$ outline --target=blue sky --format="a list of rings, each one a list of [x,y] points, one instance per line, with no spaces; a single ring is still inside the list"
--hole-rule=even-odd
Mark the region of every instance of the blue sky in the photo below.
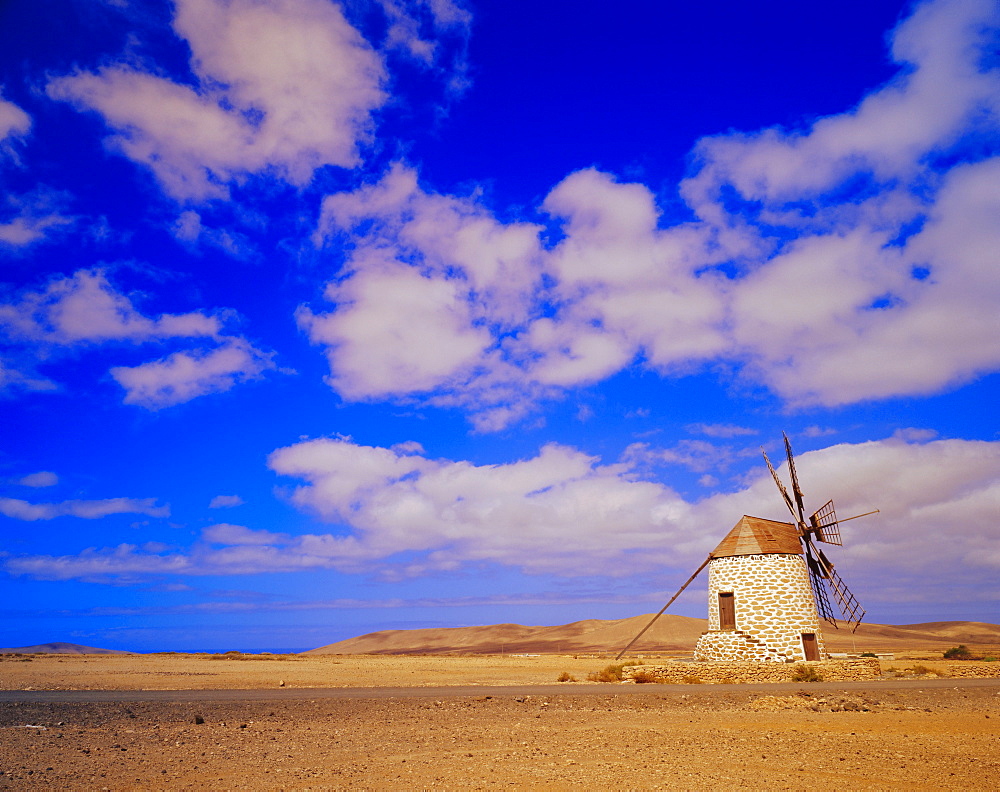
[[[833,497],[842,516],[878,508],[880,515],[843,525],[845,546],[829,553],[876,623],[1000,619],[1000,437],[996,420],[1000,370],[1000,14],[992,1],[795,3],[459,3],[454,0],[181,0],[170,2],[11,0],[0,5],[0,412],[0,594],[4,603],[0,646],[60,640],[141,651],[309,648],[375,629],[624,617],[657,609],[744,513],[782,520],[785,508],[760,458],[761,445],[779,455],[782,430],[792,438],[810,511]],[[680,598],[674,612],[704,617],[703,584]]]

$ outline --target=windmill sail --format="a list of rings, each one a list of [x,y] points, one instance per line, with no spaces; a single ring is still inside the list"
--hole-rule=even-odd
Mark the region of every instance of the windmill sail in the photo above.
[[[809,545],[807,543],[805,550],[810,582],[814,594],[814,598],[820,617],[836,626],[836,619],[824,583],[824,576],[817,559],[813,556]]]
[[[793,518],[797,519],[797,517],[793,503],[784,485],[781,481],[776,471],[766,453],[761,449],[768,468],[776,484],[784,499],[788,509]]]
[[[836,571],[833,565],[819,549],[812,546],[812,542],[807,537],[804,541],[810,563],[810,570],[813,571],[813,562],[815,562],[815,572],[811,574],[814,584],[814,588],[825,588],[822,583],[825,581],[838,605],[845,621],[853,626],[852,631],[857,629],[866,612],[843,580]],[[817,606],[821,611],[821,615],[836,624],[836,620],[824,615],[817,597]],[[824,590],[822,599],[828,599]],[[829,610],[829,601],[825,605]]]
[[[837,545],[842,545],[838,522],[833,501],[831,500],[810,517],[810,524],[813,532],[819,541]]]
[[[812,515],[807,523],[805,519],[804,498],[798,478],[791,445],[786,433],[782,433],[785,447],[794,500],[782,482],[766,453],[762,452],[768,468],[796,525],[806,558],[809,577],[819,615],[836,626],[837,622],[831,603],[831,594],[845,620],[856,630],[866,612],[824,554],[813,544],[813,540],[838,545],[842,544],[837,517],[832,499]]]
[[[783,433],[787,459],[797,511],[796,515],[800,529],[805,529],[805,510],[803,500],[803,494],[800,487],[794,463],[794,460],[790,442],[786,434]]]

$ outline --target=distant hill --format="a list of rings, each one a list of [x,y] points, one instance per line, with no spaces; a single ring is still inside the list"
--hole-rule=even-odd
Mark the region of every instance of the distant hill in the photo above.
[[[97,654],[101,655],[116,654],[130,654],[129,652],[91,647],[72,643],[58,642],[44,644],[9,648],[0,648],[0,653],[41,654]]]
[[[458,653],[482,654],[519,653],[601,653],[621,650],[652,618],[652,613],[619,620],[586,620],[559,626],[539,627],[510,624],[456,628],[441,628],[381,631],[356,637],[311,650],[304,654],[415,654]],[[892,651],[926,649],[937,650],[963,643],[972,646],[1000,647],[1000,625],[978,622],[957,621],[902,625],[862,624],[854,634],[849,629],[828,627],[823,631],[829,651]],[[664,614],[633,648],[632,653],[659,651],[692,652],[698,638],[707,628],[707,620]]]

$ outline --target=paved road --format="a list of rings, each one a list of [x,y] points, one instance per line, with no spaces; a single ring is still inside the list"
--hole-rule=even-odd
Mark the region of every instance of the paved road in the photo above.
[[[972,679],[881,680],[861,682],[849,682],[675,685],[571,684],[552,685],[347,688],[298,688],[231,690],[71,690],[67,691],[21,690],[0,691],[0,703],[48,703],[158,702],[187,703],[206,701],[293,701],[327,699],[443,698],[466,697],[500,697],[556,695],[583,696],[638,695],[677,696],[682,695],[743,692],[768,693],[843,691],[889,692],[901,690],[955,688],[995,688],[1000,694],[1000,678],[978,678]]]

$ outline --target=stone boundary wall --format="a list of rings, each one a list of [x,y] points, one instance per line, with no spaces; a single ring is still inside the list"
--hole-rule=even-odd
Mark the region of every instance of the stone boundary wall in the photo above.
[[[645,672],[655,676],[657,682],[672,684],[690,683],[695,678],[703,683],[725,683],[792,682],[799,665],[814,669],[826,681],[863,681],[881,678],[881,665],[877,658],[860,658],[848,660],[817,661],[793,663],[771,663],[728,661],[690,662],[680,662],[663,665],[626,666],[623,670],[623,681],[633,682],[636,672]]]
[[[967,678],[1000,677],[1000,661],[988,662],[965,661],[960,663],[947,664],[947,676],[957,678]]]

